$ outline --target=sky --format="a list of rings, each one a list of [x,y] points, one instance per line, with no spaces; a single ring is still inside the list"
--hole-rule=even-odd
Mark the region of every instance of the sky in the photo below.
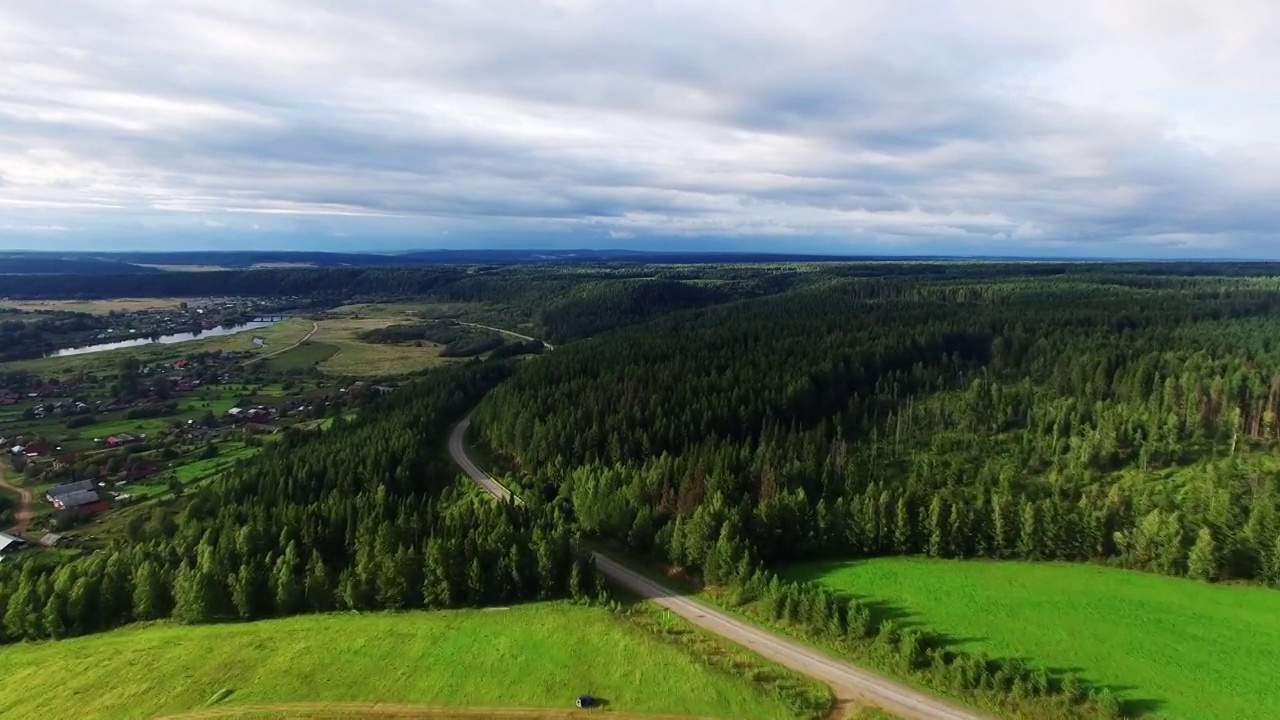
[[[0,249],[288,249],[381,251],[414,248],[524,247],[1103,257],[1280,257],[1280,3],[1270,0],[950,0],[446,1],[422,0],[58,0],[0,5]]]

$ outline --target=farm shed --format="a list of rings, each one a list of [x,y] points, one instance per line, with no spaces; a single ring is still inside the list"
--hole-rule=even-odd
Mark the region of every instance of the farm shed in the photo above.
[[[0,554],[22,549],[27,544],[24,540],[20,538],[3,533],[0,533]]]
[[[57,504],[58,498],[66,496],[74,493],[95,490],[95,485],[93,480],[82,480],[76,482],[68,483],[50,488],[46,493],[46,499],[52,503]]]

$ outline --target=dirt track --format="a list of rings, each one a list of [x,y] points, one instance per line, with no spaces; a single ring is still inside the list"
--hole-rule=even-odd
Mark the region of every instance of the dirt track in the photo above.
[[[33,514],[33,496],[29,490],[9,484],[5,476],[5,469],[0,466],[0,487],[16,493],[19,497],[19,504],[14,513],[15,523],[11,530],[12,534],[17,535],[25,534]]]
[[[254,358],[245,363],[247,365],[255,363],[283,354],[300,346],[312,338],[318,331],[319,327],[318,322],[313,321],[312,329],[302,338],[293,344],[275,351],[264,354]]]

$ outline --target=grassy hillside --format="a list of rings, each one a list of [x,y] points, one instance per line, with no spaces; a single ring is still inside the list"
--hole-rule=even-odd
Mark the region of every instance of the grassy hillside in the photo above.
[[[889,558],[852,563],[803,565],[787,573],[794,579],[816,580],[885,606],[881,609],[902,622],[949,634],[963,647],[1003,657],[1022,657],[1049,668],[1074,671],[1090,682],[1112,685],[1123,697],[1154,715],[1182,720],[1262,720],[1280,717],[1280,684],[1276,683],[1276,668],[1280,668],[1280,592],[1256,587],[1214,586],[1185,580],[1086,565],[940,561],[910,558]]]
[[[691,657],[600,609],[554,603],[485,611],[446,611],[429,613],[309,616],[255,623],[188,627],[161,625],[134,628],[79,639],[0,649],[5,678],[0,688],[0,716],[8,720],[109,720],[140,719],[190,712],[211,704],[228,708],[288,703],[369,702],[478,707],[571,708],[576,695],[589,692],[607,700],[610,711],[769,720],[794,716],[779,702],[766,698],[742,682],[703,668]]]

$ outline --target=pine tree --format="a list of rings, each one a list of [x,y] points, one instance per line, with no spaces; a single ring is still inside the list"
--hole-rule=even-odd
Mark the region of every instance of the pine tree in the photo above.
[[[45,634],[55,639],[59,639],[67,636],[69,629],[67,606],[68,606],[68,594],[66,588],[58,587],[52,587],[45,602],[42,613],[42,629]]]
[[[1189,554],[1187,564],[1187,571],[1188,577],[1203,581],[1211,581],[1217,578],[1218,570],[1218,560],[1216,546],[1209,528],[1201,528],[1197,535],[1196,541]]]
[[[333,593],[330,583],[329,577],[319,553],[312,553],[306,572],[305,599],[307,606],[311,611],[320,613],[327,612],[333,608],[334,602]]]
[[[930,502],[926,528],[928,540],[927,552],[930,557],[942,557],[944,553],[944,524],[943,520],[944,508],[941,495],[935,494]]]
[[[1040,528],[1035,504],[1027,500],[1023,505],[1019,530],[1019,535],[1017,551],[1020,558],[1030,560],[1039,558],[1040,552]]]
[[[590,559],[584,555],[579,555],[574,560],[571,566],[569,581],[569,592],[571,597],[576,600],[584,600],[589,599],[594,595],[595,589],[593,579],[593,566]]]
[[[139,621],[156,620],[167,616],[172,608],[161,572],[155,563],[148,560],[139,565],[134,578],[134,589],[132,597],[132,614]]]
[[[1262,579],[1270,584],[1274,586],[1280,587],[1280,534],[1277,534],[1274,543],[1272,543],[1270,548],[1262,549]]]
[[[281,556],[277,561],[272,578],[273,600],[275,613],[280,616],[290,616],[298,611],[302,599],[302,592],[296,575],[286,556]]]
[[[246,559],[233,577],[231,583],[232,604],[241,619],[250,620],[262,616],[269,607],[265,600],[266,580],[261,561],[257,556]]]
[[[55,639],[67,636],[73,628],[70,610],[70,597],[78,577],[78,568],[73,564],[65,564],[56,571],[50,590],[46,597],[43,615],[44,632]]]
[[[77,578],[71,591],[68,602],[68,612],[72,631],[76,634],[86,634],[102,628],[100,611],[101,563],[91,563]]]
[[[895,506],[893,547],[893,552],[897,554],[911,554],[914,550],[911,539],[912,520],[910,515],[907,494],[901,493]]]
[[[112,553],[104,564],[99,587],[98,614],[97,627],[102,628],[116,627],[132,621],[132,596],[131,569],[123,553]]]
[[[174,619],[185,624],[194,624],[208,622],[217,616],[217,593],[216,580],[209,571],[184,565],[178,572],[175,581],[175,604],[173,614]]]
[[[466,590],[467,596],[467,601],[470,605],[477,606],[484,604],[487,600],[487,577],[481,559],[478,555],[473,557],[468,565],[466,580],[467,584]]]

